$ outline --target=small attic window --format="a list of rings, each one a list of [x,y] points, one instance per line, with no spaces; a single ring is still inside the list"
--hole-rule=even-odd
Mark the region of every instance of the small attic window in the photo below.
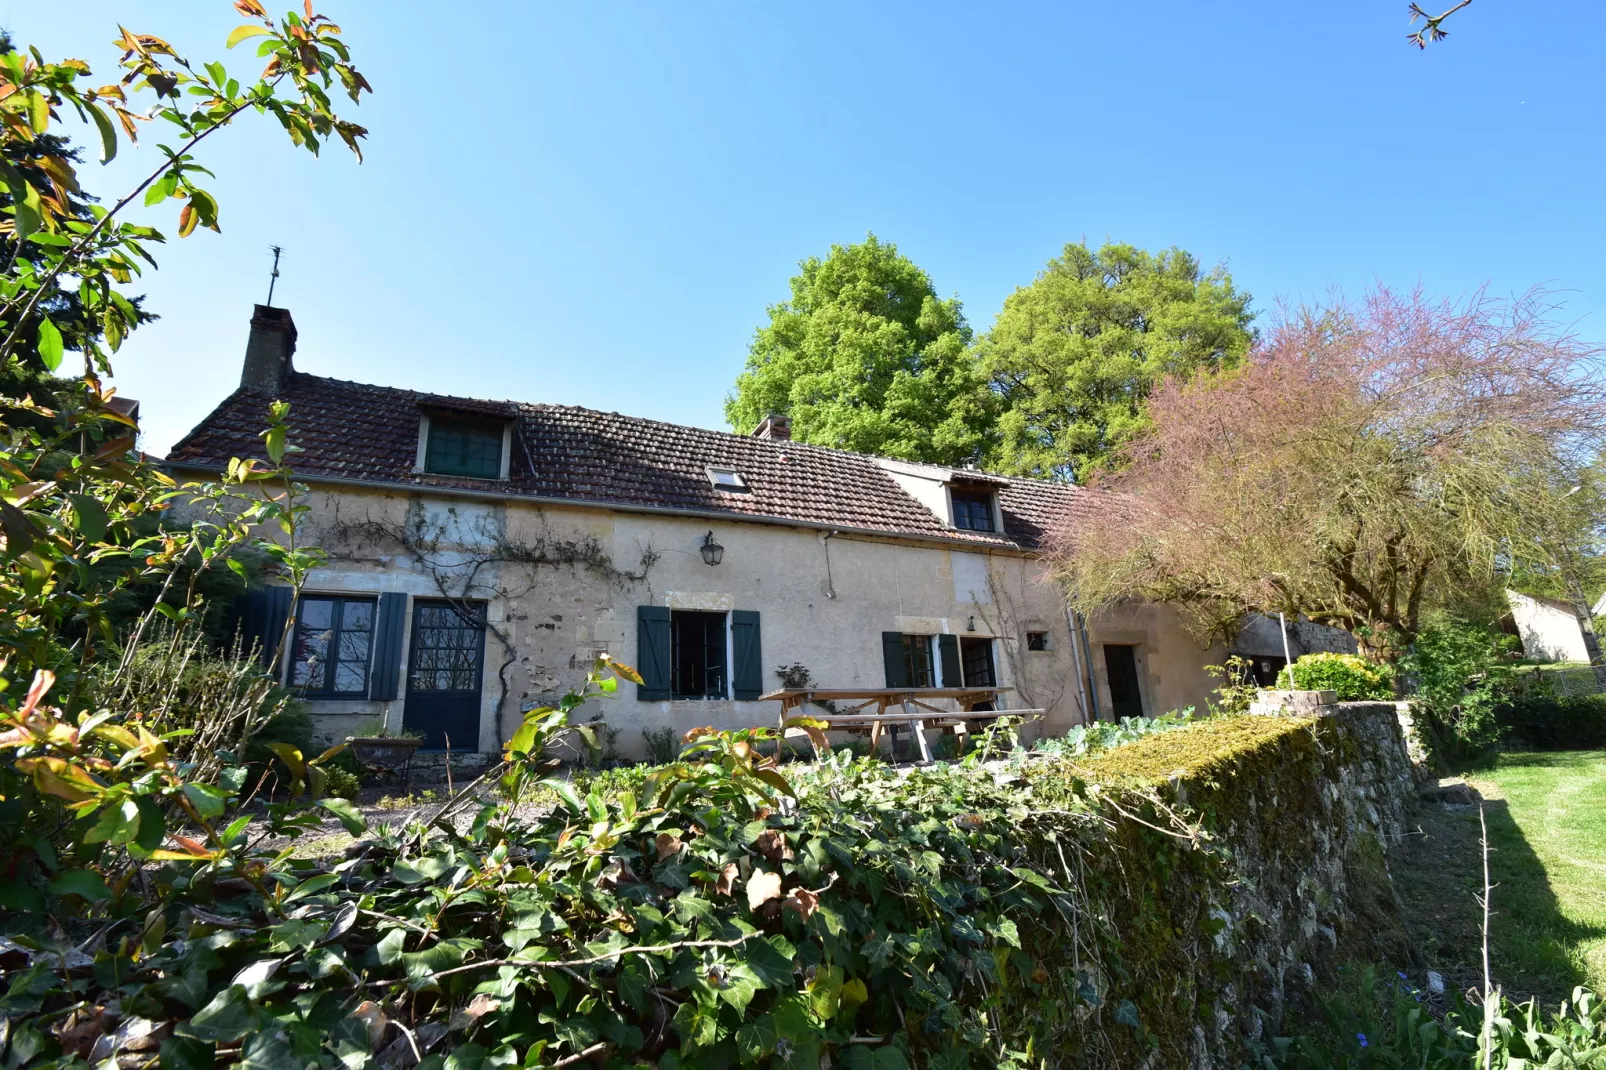
[[[982,532],[995,532],[993,509],[993,493],[984,489],[950,489],[954,528]]]
[[[733,469],[720,467],[706,466],[705,470],[712,486],[717,490],[729,492],[745,492],[749,489],[740,473]]]
[[[424,416],[421,471],[432,474],[485,479],[507,479],[507,450],[510,425],[492,421],[457,418],[432,414]]]

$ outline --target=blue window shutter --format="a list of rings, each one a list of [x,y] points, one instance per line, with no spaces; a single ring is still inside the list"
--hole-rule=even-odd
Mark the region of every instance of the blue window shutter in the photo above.
[[[264,668],[271,666],[284,632],[290,609],[292,587],[262,587],[238,598],[233,606],[234,630],[233,640],[238,642],[242,654],[256,648],[258,660]]]
[[[670,612],[667,607],[639,606],[637,615],[638,647],[636,667],[644,682],[637,687],[638,699],[642,701],[661,701],[671,698],[670,667],[671,663]]]
[[[405,593],[388,592],[379,594],[375,642],[369,679],[369,700],[390,701],[396,699],[398,694],[405,620],[408,609],[408,597]]]
[[[941,686],[947,688],[962,687],[958,637],[951,634],[942,634],[937,637],[941,664]]]
[[[758,699],[763,692],[763,679],[760,631],[760,616],[758,612],[735,610],[731,615],[734,662],[732,675],[734,700],[749,701]]]
[[[883,632],[883,646],[886,687],[893,688],[909,686],[908,674],[902,632]]]

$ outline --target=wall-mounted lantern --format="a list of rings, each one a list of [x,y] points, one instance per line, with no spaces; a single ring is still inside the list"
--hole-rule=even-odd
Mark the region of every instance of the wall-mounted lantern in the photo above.
[[[967,618],[967,632],[976,632],[975,618],[973,615]]]
[[[725,548],[715,541],[712,531],[710,529],[700,547],[700,553],[706,565],[716,566],[721,563]]]

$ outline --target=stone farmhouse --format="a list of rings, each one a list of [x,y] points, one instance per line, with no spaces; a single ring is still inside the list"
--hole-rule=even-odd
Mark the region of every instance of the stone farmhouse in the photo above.
[[[203,479],[237,456],[259,456],[267,406],[276,397],[290,402],[296,474],[312,489],[310,541],[331,555],[304,588],[284,665],[287,683],[301,689],[323,734],[340,739],[378,721],[461,756],[494,754],[528,709],[556,700],[603,651],[635,666],[645,679],[593,703],[623,756],[643,755],[647,732],[776,723],[778,704],[759,695],[804,680],[820,687],[1003,686],[1000,707],[1047,710],[1035,730],[1057,734],[1082,721],[1200,707],[1214,684],[1203,668],[1227,652],[1201,649],[1169,606],[1131,605],[1085,620],[1069,612],[1037,560],[1047,532],[1062,511],[1100,509],[1098,494],[1062,484],[883,459],[790,441],[788,421],[772,417],[750,435],[729,434],[567,406],[474,400],[343,381],[294,370],[296,329],[288,310],[256,305],[240,386],[170,451],[174,474]],[[252,594],[244,619],[248,632],[274,644],[290,611],[289,588],[273,587]]]

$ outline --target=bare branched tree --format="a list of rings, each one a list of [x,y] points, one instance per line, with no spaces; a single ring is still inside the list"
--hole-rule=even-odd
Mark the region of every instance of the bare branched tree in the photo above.
[[[1503,302],[1480,293],[1458,304],[1380,289],[1358,304],[1343,302],[1286,315],[1237,373],[1165,386],[1152,400],[1153,429],[1130,450],[1130,466],[1101,485],[1116,494],[1107,508],[1065,518],[1050,557],[1075,606],[1086,611],[1130,597],[1173,602],[1191,608],[1202,627],[1224,630],[1245,611],[1283,612],[1350,629],[1373,656],[1396,659],[1417,634],[1423,614],[1534,562],[1553,566],[1554,533],[1575,522],[1566,493],[1606,444],[1606,374],[1601,351],[1556,326],[1543,293]]]

